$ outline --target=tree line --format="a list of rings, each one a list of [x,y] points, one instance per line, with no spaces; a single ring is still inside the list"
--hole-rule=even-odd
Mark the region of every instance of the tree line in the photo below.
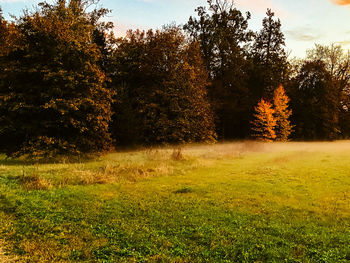
[[[0,10],[0,150],[13,157],[24,155],[48,158],[63,154],[80,154],[105,151],[116,146],[171,144],[194,142],[209,142],[256,137],[271,140],[330,140],[350,137],[350,98],[349,94],[350,54],[335,44],[328,46],[316,45],[314,49],[309,50],[305,59],[290,60],[286,51],[285,38],[281,28],[281,22],[269,8],[260,31],[254,32],[249,29],[250,12],[243,13],[229,0],[208,0],[207,6],[198,7],[196,16],[190,18],[184,26],[169,25],[157,30],[143,31],[139,30],[129,31],[124,38],[116,38],[113,34],[113,24],[102,20],[110,11],[97,6],[94,0],[57,0],[54,4],[40,3],[35,10],[25,10],[21,16],[12,21],[5,20]],[[272,118],[267,126],[262,122],[264,118]]]

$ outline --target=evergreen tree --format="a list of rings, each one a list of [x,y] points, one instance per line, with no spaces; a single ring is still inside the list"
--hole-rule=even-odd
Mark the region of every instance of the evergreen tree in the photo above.
[[[108,126],[111,116],[112,91],[106,88],[107,77],[101,66],[101,47],[94,40],[94,30],[104,27],[99,21],[108,11],[104,9],[97,9],[87,12],[87,7],[91,7],[92,1],[71,0],[67,2],[63,0],[58,0],[55,4],[41,3],[36,11],[32,12],[26,11],[23,16],[17,19],[15,27],[17,38],[3,59],[6,68],[1,72],[0,99],[0,143],[8,156],[17,156],[25,154],[29,154],[35,157],[50,157],[62,154],[83,154],[108,149],[111,141]]]
[[[211,82],[208,88],[210,98],[215,111],[217,128],[220,138],[225,139],[230,139],[239,137],[244,138],[249,131],[249,127],[250,109],[252,105],[250,101],[251,97],[247,85],[248,76],[246,69],[247,44],[250,42],[253,34],[248,28],[248,22],[250,18],[249,12],[245,15],[239,10],[234,7],[231,1],[227,0],[207,0],[209,8],[199,6],[196,10],[199,17],[191,17],[184,28],[190,35],[194,41],[199,41],[205,64],[208,71]]]
[[[276,120],[274,116],[275,111],[274,111],[273,107],[270,102],[263,100],[265,99],[261,99],[258,104],[255,108],[254,121],[250,124],[252,124],[252,127],[253,137],[261,141],[270,142],[276,139],[276,135],[275,131],[276,125]]]
[[[276,120],[276,128],[275,126],[276,140],[279,141],[287,141],[292,132],[293,128],[289,119],[292,114],[292,111],[288,108],[288,104],[290,100],[286,94],[284,89],[282,85],[281,85],[276,90],[275,89],[273,102],[274,106],[274,116]]]
[[[276,87],[285,80],[285,76],[288,66],[286,53],[284,48],[285,46],[285,37],[281,30],[281,23],[280,19],[276,19],[274,12],[268,9],[262,23],[263,27],[260,32],[256,34],[250,55],[252,60],[249,83],[250,83],[250,89],[252,93],[259,97],[263,96],[272,99],[275,87]]]

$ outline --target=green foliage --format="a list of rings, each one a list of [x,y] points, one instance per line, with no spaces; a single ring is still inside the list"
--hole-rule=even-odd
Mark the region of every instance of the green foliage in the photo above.
[[[251,90],[258,95],[272,99],[275,89],[279,84],[284,82],[286,77],[286,73],[288,65],[286,53],[284,49],[285,45],[285,37],[281,30],[281,24],[280,19],[276,19],[274,12],[270,9],[268,9],[262,23],[263,28],[255,36],[250,55],[252,60],[252,63],[249,76],[250,90]],[[256,90],[257,87],[260,90]]]
[[[186,159],[180,162],[171,160],[171,149],[160,149],[150,157],[149,150],[125,153],[115,153],[86,162],[73,164],[42,164],[37,166],[27,165],[19,160],[5,160],[3,156],[0,160],[0,235],[6,243],[10,253],[18,256],[21,262],[309,262],[345,263],[349,261],[350,223],[348,202],[350,185],[348,173],[350,166],[348,159],[350,152],[349,142],[307,143],[268,144],[269,151],[264,150],[265,144],[245,144],[241,143],[186,147],[183,152]],[[118,180],[104,183],[76,184],[82,172],[107,175],[111,173]],[[23,183],[23,173],[30,178],[34,176],[51,183],[51,187],[46,190],[38,190]],[[137,170],[147,171],[152,169],[158,171],[152,175],[134,177]],[[167,167],[169,172],[165,173],[161,167]]]
[[[127,38],[119,40],[118,46],[113,57],[114,75],[113,81],[118,95],[115,107],[116,117],[115,115],[113,130],[119,143],[142,143],[151,144],[214,141],[215,137],[213,115],[207,97],[206,87],[207,83],[207,74],[203,64],[198,44],[187,42],[181,30],[176,27],[168,27],[161,31],[135,32],[129,32]]]
[[[339,109],[339,126],[341,134],[338,134],[344,138],[348,138],[350,135],[350,96],[349,92],[350,86],[350,51],[345,52],[340,45],[333,44],[326,46],[316,44],[314,49],[308,50],[306,60],[311,61],[322,61],[324,64],[326,69],[332,78],[332,82],[337,91],[335,91],[337,97],[338,95],[339,97],[338,105]]]
[[[88,1],[71,0],[70,2],[58,1],[53,4],[41,3],[35,12],[26,11],[16,22],[15,29],[16,40],[5,55],[1,59],[4,69],[0,74],[1,83],[0,88],[0,148],[10,156],[30,155],[34,157],[43,157],[48,158],[63,154],[81,154],[106,150],[110,144],[110,136],[108,130],[108,124],[111,118],[111,105],[113,93],[106,85],[107,77],[101,66],[102,62],[102,48],[99,44],[94,42],[96,31],[106,32],[108,26],[98,21],[108,12],[104,9],[96,9],[87,13],[86,8],[94,2]]]
[[[252,104],[250,102],[250,96],[247,84],[248,77],[246,67],[247,45],[254,34],[248,28],[249,12],[244,16],[241,11],[235,8],[230,0],[218,1],[208,0],[208,10],[204,7],[198,7],[196,10],[199,18],[191,17],[184,28],[190,35],[194,41],[199,41],[204,60],[211,79],[211,84],[208,88],[210,98],[214,108],[217,120],[217,130],[220,138],[225,139],[239,137],[245,137],[248,130],[249,120],[251,113]]]
[[[187,35],[177,27],[172,26],[156,31],[130,31],[127,37],[116,40],[111,32],[112,23],[100,22],[109,10],[93,6],[98,3],[93,0],[57,0],[54,4],[42,3],[32,12],[26,10],[22,16],[13,22],[5,21],[0,8],[0,150],[13,157],[24,155],[34,158],[53,158],[58,155],[79,156],[88,153],[100,152],[109,149],[112,143],[110,132],[118,145],[147,144],[179,144],[189,142],[215,141],[217,133],[220,139],[246,138],[250,132],[250,124],[254,114],[254,107],[262,97],[272,102],[275,89],[280,83],[284,83],[291,98],[290,103],[294,113],[293,122],[297,126],[294,139],[325,140],[350,137],[350,53],[345,53],[341,46],[333,44],[329,46],[316,45],[314,49],[308,51],[306,59],[293,66],[287,59],[284,34],[281,30],[281,23],[272,10],[268,9],[259,32],[253,33],[248,26],[250,13],[243,14],[230,0],[207,0],[207,7],[200,6],[196,10],[198,16],[190,18],[184,28]],[[286,141],[293,130],[289,120],[291,112],[288,108],[289,98],[282,94],[274,100],[276,127],[274,136],[269,124],[257,124],[258,116],[266,116],[266,112],[259,112],[255,115],[254,128],[266,140]]]
[[[298,138],[309,140],[330,140],[338,138],[340,132],[339,127],[339,114],[341,102],[341,93],[328,70],[323,62],[318,60],[316,61],[307,61],[303,62],[296,76],[292,79],[289,87],[291,99],[291,105],[294,113],[293,116],[293,121],[296,126],[295,131],[297,139]]]

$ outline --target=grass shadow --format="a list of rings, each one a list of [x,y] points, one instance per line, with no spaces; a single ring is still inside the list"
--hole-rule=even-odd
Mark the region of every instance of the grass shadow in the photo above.
[[[77,164],[87,163],[98,160],[99,156],[101,155],[94,155],[81,157],[71,156],[61,156],[57,158],[53,159],[52,158],[48,159],[40,159],[38,160],[26,159],[26,157],[20,158],[14,158],[8,157],[4,154],[0,154],[0,165],[7,166],[28,166],[36,164],[72,164],[72,165]]]
[[[31,164],[31,163],[25,160],[19,159],[9,158],[4,154],[0,154],[0,167],[1,165],[12,166],[25,166]]]

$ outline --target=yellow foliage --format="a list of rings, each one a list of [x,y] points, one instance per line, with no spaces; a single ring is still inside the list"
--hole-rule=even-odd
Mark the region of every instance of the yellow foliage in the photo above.
[[[255,113],[254,115],[255,119],[252,123],[253,128],[252,126],[253,136],[255,137],[259,140],[269,142],[269,141],[273,141],[276,137],[275,130],[276,124],[276,120],[274,116],[275,111],[274,110],[271,104],[263,99],[261,99],[257,106],[255,108]]]
[[[273,99],[275,112],[274,114],[276,121],[275,134],[276,132],[276,140],[279,141],[287,141],[289,136],[292,132],[293,127],[290,122],[289,119],[292,114],[292,111],[288,108],[288,104],[290,100],[286,94],[284,89],[282,85],[281,85],[276,89],[274,93],[274,101]]]

